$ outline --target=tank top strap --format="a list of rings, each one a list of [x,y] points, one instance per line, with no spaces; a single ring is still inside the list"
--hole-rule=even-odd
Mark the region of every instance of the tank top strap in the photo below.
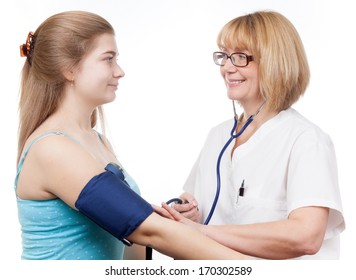
[[[75,139],[69,135],[65,134],[64,132],[56,131],[49,131],[35,138],[29,145],[24,152],[21,158],[17,167],[17,171],[15,181],[15,189],[16,189],[18,181],[18,178],[22,169],[23,163],[29,151],[34,144],[40,140],[48,136],[53,135],[62,135],[67,137],[80,145],[80,142]]]

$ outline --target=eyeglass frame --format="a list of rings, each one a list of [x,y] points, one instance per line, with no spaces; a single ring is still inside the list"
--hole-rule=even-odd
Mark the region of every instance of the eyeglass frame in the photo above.
[[[232,53],[229,55],[227,53],[219,51],[213,53],[213,59],[215,64],[219,66],[223,66],[225,65],[227,60],[230,59],[231,63],[236,67],[244,67],[248,66],[248,64],[252,61],[254,61],[254,57],[251,55],[247,55],[247,54],[242,52],[238,52]],[[241,66],[239,65],[235,65],[235,64],[231,58],[231,57],[236,54],[242,55],[246,56],[246,65]],[[226,60],[224,64],[218,64],[215,59],[214,60],[216,54],[221,54],[226,55]]]

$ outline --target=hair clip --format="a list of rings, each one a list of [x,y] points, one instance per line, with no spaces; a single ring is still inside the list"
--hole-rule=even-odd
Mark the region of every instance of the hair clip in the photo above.
[[[26,56],[29,63],[31,65],[32,52],[34,48],[35,38],[34,33],[30,31],[27,37],[26,42],[27,43],[20,45],[20,55],[21,57],[25,57]]]

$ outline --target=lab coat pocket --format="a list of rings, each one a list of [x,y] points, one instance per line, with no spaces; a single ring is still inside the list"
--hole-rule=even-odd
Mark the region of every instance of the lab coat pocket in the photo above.
[[[246,223],[266,222],[270,221],[279,220],[287,218],[287,205],[286,201],[263,198],[251,197],[239,196],[236,206],[236,215],[239,221]]]

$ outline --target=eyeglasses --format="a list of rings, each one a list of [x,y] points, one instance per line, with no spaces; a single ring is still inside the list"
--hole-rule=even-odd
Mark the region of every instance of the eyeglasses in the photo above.
[[[254,60],[253,56],[240,52],[233,53],[229,55],[223,52],[214,52],[213,55],[214,63],[220,66],[224,66],[226,63],[228,59],[230,59],[232,64],[237,67],[246,67],[249,63],[249,62]]]

